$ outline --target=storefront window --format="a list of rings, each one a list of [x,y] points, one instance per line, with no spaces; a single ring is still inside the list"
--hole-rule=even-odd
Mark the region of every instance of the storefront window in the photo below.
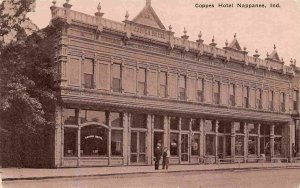
[[[171,133],[170,136],[170,155],[174,156],[178,156],[178,133]]]
[[[76,116],[76,112],[75,109],[63,109],[63,115],[64,125],[73,125],[78,124]]]
[[[182,118],[181,121],[181,130],[189,130],[189,127],[190,119],[186,118]]]
[[[80,121],[81,123],[92,122],[96,122],[101,123],[107,125],[106,118],[106,113],[103,111],[98,111],[84,110],[80,110]]]
[[[111,112],[110,114],[111,122],[111,126],[114,127],[122,127],[122,115],[121,113]]]
[[[270,125],[267,125],[263,124],[262,126],[261,124],[260,133],[262,135],[270,135]]]
[[[235,141],[235,152],[236,156],[243,156],[244,154],[244,136],[237,135]]]
[[[155,115],[154,118],[154,129],[158,129],[163,130],[164,128],[164,116]]]
[[[225,156],[231,156],[231,136],[230,135],[226,135],[225,138],[225,148],[226,146],[225,151]]]
[[[282,146],[281,148],[282,144],[282,137],[275,137],[274,140],[274,155],[276,156],[280,156],[282,151]]]
[[[257,153],[257,136],[249,136],[248,145],[248,154],[251,155],[256,155]]]
[[[170,120],[170,129],[173,130],[179,130],[179,118],[175,117],[171,117]]]
[[[147,115],[145,114],[132,114],[131,121],[131,127],[136,128],[147,128]]]
[[[280,125],[275,125],[274,130],[274,134],[277,135],[282,135],[282,126]]]
[[[122,156],[123,139],[123,134],[122,130],[112,130],[111,135],[111,154],[114,156]]]
[[[191,150],[191,154],[194,155],[199,155],[200,151],[199,153],[200,139],[200,135],[198,134],[194,134],[192,137],[191,145],[192,143]]]
[[[206,137],[206,155],[215,155],[215,135],[213,135],[207,134]]]
[[[65,126],[64,131],[64,156],[67,157],[77,156],[77,139],[78,129],[76,128],[66,128]]]
[[[107,156],[107,134],[107,129],[104,127],[96,125],[91,125],[89,126],[83,127],[81,130],[81,156]]]
[[[268,137],[261,137],[260,140],[260,152],[261,154],[265,154],[266,156],[270,156],[270,138]]]

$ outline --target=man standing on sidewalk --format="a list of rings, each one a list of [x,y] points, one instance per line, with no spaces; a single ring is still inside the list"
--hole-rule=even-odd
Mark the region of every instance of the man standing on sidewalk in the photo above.
[[[163,157],[163,169],[167,168],[165,169],[169,170],[168,169],[169,160],[170,152],[167,147],[164,148]]]
[[[154,154],[155,160],[154,158],[155,162],[155,170],[158,170],[159,168],[159,164],[162,153],[162,150],[161,145],[162,144],[158,143],[156,148],[155,149]]]

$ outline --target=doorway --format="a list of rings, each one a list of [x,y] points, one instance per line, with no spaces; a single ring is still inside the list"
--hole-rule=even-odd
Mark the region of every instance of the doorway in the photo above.
[[[136,164],[145,164],[146,162],[146,132],[132,131],[131,134],[131,143],[130,152],[131,150],[130,158],[130,162]]]
[[[181,134],[181,162],[184,162],[182,163],[187,162],[188,164],[189,160],[189,135],[187,134]]]

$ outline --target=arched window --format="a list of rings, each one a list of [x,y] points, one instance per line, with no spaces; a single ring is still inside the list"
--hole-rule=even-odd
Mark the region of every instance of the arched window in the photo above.
[[[88,125],[83,127],[81,130],[81,140],[80,145],[81,151],[81,156],[108,156],[108,131],[107,127],[101,125],[95,124],[91,124],[93,125]]]

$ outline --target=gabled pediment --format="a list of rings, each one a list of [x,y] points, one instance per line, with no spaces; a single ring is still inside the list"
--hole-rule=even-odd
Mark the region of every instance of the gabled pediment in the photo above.
[[[241,51],[242,50],[239,44],[239,43],[235,37],[234,39],[230,44],[228,47],[235,50]]]
[[[145,25],[159,29],[161,29],[165,30],[165,28],[164,26],[155,12],[153,8],[152,9],[150,2],[149,4],[145,4],[147,5],[142,9],[142,11],[131,21],[140,24]]]
[[[279,55],[278,54],[276,50],[274,50],[270,55],[268,58],[276,61],[280,61]]]

